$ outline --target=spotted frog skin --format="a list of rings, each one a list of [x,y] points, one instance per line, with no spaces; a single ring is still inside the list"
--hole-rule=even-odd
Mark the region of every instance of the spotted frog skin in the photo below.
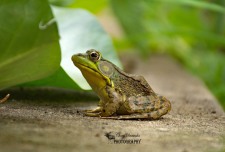
[[[72,56],[72,60],[76,67],[78,67],[89,84],[96,93],[100,99],[99,103],[97,108],[90,110],[86,110],[85,113],[86,116],[106,118],[117,119],[159,119],[163,115],[167,114],[171,108],[171,103],[164,96],[160,96],[155,93],[147,82],[144,78],[145,77],[128,74],[124,72],[111,62],[106,60],[102,57],[101,53],[93,49],[92,49],[83,54],[79,53]]]

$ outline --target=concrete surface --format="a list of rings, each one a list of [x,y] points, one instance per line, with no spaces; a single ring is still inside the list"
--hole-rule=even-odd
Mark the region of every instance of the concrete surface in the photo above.
[[[170,152],[221,152],[225,151],[225,114],[215,99],[200,80],[184,71],[179,65],[168,57],[160,56],[154,56],[149,60],[143,63],[136,60],[124,59],[125,67],[131,66],[132,72],[144,76],[156,92],[165,96],[172,101],[172,111],[159,120],[152,121],[126,120],[111,120],[87,117],[83,117],[81,110],[90,108],[96,106],[97,100],[93,102],[94,98],[85,97],[91,95],[84,93],[79,95],[75,94],[71,99],[64,98],[64,94],[57,93],[57,100],[53,101],[53,98],[39,99],[34,97],[30,99],[23,99],[16,98],[12,92],[9,101],[0,105],[0,152],[23,151],[60,152],[64,151],[68,152],[77,151],[136,151],[161,152],[165,151]],[[23,96],[32,96],[26,91],[22,91]],[[83,96],[87,100],[81,100]],[[4,92],[0,92],[2,97]]]

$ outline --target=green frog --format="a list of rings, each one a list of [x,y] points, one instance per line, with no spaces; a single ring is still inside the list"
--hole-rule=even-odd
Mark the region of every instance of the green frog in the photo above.
[[[109,61],[103,58],[100,52],[92,49],[83,54],[79,53],[72,56],[72,60],[75,66],[79,68],[82,74],[89,84],[93,90],[98,96],[100,99],[98,106],[94,109],[84,111],[86,116],[106,118],[117,119],[159,119],[163,115],[167,114],[171,110],[171,105],[170,101],[163,96],[160,96],[156,94],[144,78],[145,77],[134,75],[128,74],[124,72],[119,68],[115,65]]]

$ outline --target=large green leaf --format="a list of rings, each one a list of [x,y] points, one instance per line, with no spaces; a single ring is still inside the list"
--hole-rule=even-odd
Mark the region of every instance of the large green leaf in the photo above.
[[[57,24],[58,24],[59,32],[61,38],[60,41],[62,56],[61,67],[64,69],[57,72],[60,72],[55,75],[65,75],[59,73],[64,71],[68,74],[68,78],[65,76],[66,81],[59,79],[58,86],[61,86],[69,88],[77,88],[70,85],[75,82],[82,88],[85,89],[90,89],[90,86],[89,86],[79,70],[74,66],[71,60],[71,56],[76,53],[83,53],[87,50],[93,48],[99,50],[103,55],[107,59],[108,59],[117,65],[121,66],[112,43],[111,39],[103,29],[95,17],[88,12],[84,10],[80,9],[72,9],[56,7],[52,7],[53,12],[55,16]]]
[[[0,59],[0,89],[8,87],[22,83],[39,79],[47,76],[51,74],[56,71],[59,67],[60,59],[60,50],[58,42],[58,36],[56,24],[53,24],[49,26],[41,26],[43,25],[53,18],[50,8],[46,0],[4,0],[0,0],[0,48],[1,52]]]
[[[100,50],[104,57],[108,59],[117,65],[121,66],[112,43],[111,39],[103,29],[97,20],[93,15],[86,11],[81,9],[71,9],[53,6],[52,5],[52,9],[55,17],[55,21],[57,22],[60,36],[60,43],[62,55],[61,68],[52,75],[46,78],[29,83],[25,84],[27,86],[53,86],[66,88],[73,89],[90,89],[90,86],[89,86],[79,70],[74,66],[71,60],[71,56],[76,53],[83,53],[87,50],[91,48],[95,49]]]

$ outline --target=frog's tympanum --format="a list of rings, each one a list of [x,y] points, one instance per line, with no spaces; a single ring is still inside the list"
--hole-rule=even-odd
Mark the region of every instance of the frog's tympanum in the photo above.
[[[90,110],[86,110],[85,113],[86,116],[106,118],[119,119],[159,119],[163,115],[167,114],[171,108],[171,103],[164,96],[160,96],[155,93],[147,82],[144,78],[145,77],[128,74],[124,72],[115,65],[102,57],[101,53],[93,49],[92,49],[83,54],[76,54],[72,56],[72,60],[77,68],[78,67],[89,84],[92,88],[94,92],[96,92],[100,100],[97,108]]]

